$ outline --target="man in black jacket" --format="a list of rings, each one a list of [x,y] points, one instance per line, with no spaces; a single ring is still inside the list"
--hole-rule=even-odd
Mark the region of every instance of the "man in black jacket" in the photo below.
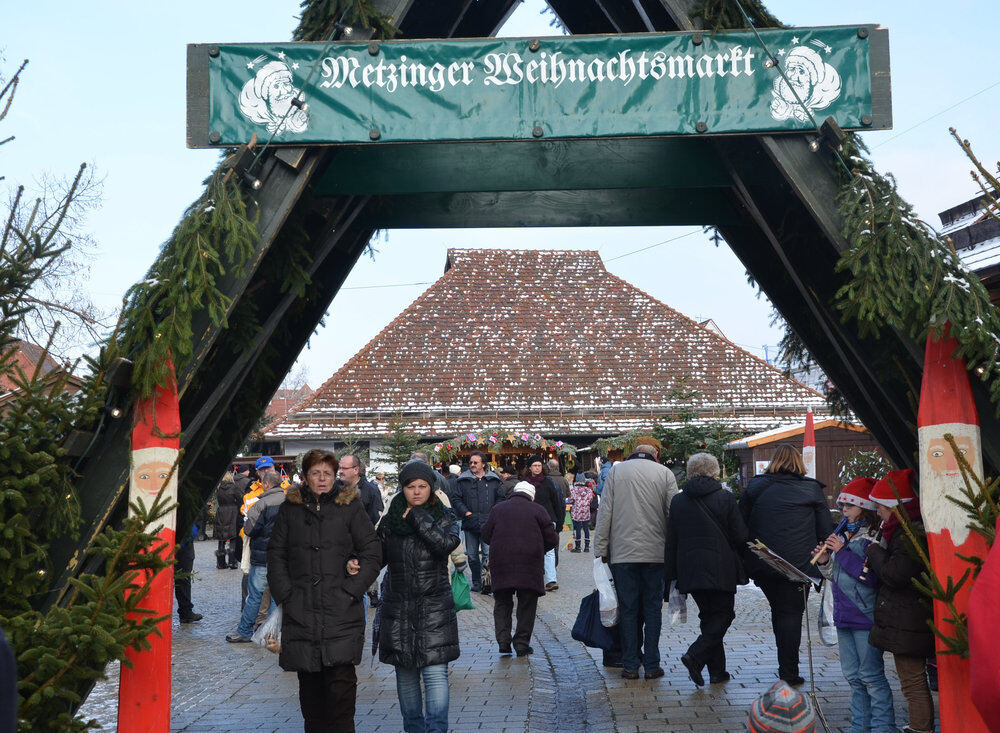
[[[264,491],[258,499],[248,509],[243,531],[250,544],[250,571],[248,577],[248,593],[239,624],[235,633],[226,636],[227,642],[251,642],[254,624],[259,612],[263,593],[267,586],[267,550],[272,528],[280,506],[285,501],[285,495],[281,485],[281,476],[272,469],[264,472],[260,477]],[[272,600],[270,612],[275,605]]]
[[[366,513],[372,522],[373,526],[378,522],[384,507],[380,490],[365,478],[365,467],[362,461],[356,455],[346,454],[340,460],[338,475],[339,482],[344,486],[358,489]],[[341,488],[335,486],[335,491]]]
[[[482,592],[481,569],[489,554],[489,545],[482,541],[481,530],[493,506],[503,500],[500,477],[487,468],[485,453],[474,451],[469,458],[469,470],[461,474],[456,482],[452,498],[452,506],[457,516],[461,519],[469,565],[472,575],[472,590]]]

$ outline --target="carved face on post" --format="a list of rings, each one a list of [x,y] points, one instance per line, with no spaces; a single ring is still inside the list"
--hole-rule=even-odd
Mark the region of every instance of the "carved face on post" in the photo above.
[[[131,504],[140,498],[145,507],[149,509],[162,487],[164,501],[172,503],[177,499],[177,472],[173,469],[178,453],[178,449],[166,447],[151,447],[132,451],[132,468],[130,474],[129,499]],[[175,512],[171,512],[160,520],[168,530],[175,530]]]
[[[951,478],[960,477],[959,463],[951,446],[942,435],[939,439],[933,437],[929,439],[925,457],[932,472],[939,476]],[[967,461],[972,461],[975,449],[971,436],[954,436],[956,444]]]
[[[978,475],[982,475],[982,452],[978,426],[961,423],[946,423],[919,428],[920,484],[919,495],[923,519],[928,532],[941,532],[947,529],[956,545],[964,543],[969,533],[965,511],[947,498],[963,499],[964,483],[953,448],[944,438],[944,434],[951,434],[964,458]]]

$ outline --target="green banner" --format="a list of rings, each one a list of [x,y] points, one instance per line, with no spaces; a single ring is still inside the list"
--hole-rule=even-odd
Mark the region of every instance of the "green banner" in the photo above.
[[[247,142],[255,133],[261,141],[292,145],[383,142],[496,140],[806,131],[831,115],[843,129],[871,128],[890,115],[873,115],[870,26],[851,26],[750,32],[688,33],[561,37],[534,39],[486,39],[314,44],[306,43],[207,45],[189,47],[189,64],[208,64],[207,130],[190,130],[190,144],[231,145]]]

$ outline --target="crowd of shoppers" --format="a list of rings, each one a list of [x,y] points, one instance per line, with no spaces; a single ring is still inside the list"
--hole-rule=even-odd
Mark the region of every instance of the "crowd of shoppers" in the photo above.
[[[621,666],[623,679],[663,677],[659,648],[663,603],[673,592],[692,596],[698,609],[699,633],[679,658],[695,685],[721,684],[731,680],[723,639],[734,620],[736,588],[753,580],[769,602],[780,682],[755,707],[758,723],[798,698],[801,625],[809,584],[796,583],[747,550],[747,540],[758,540],[806,576],[831,583],[842,671],[851,689],[851,731],[895,731],[892,696],[884,671],[883,651],[891,651],[911,717],[905,731],[933,731],[934,709],[924,665],[934,648],[927,607],[912,582],[922,569],[915,557],[925,546],[913,471],[895,471],[879,481],[860,477],[846,486],[835,502],[845,518],[835,532],[820,482],[807,476],[797,449],[780,445],[765,472],[753,478],[738,499],[721,483],[719,460],[705,452],[688,458],[683,487],[659,460],[659,443],[645,438],[623,462],[602,461],[596,473],[565,476],[541,455],[527,458],[522,476],[511,466],[494,473],[482,452],[472,452],[466,470],[435,471],[418,451],[400,471],[397,491],[381,477],[369,483],[361,457],[314,450],[303,456],[301,485],[287,482],[263,459],[252,487],[246,474],[227,474],[219,485],[215,527],[220,569],[239,566],[241,534],[246,542],[247,594],[239,623],[228,641],[245,642],[276,603],[282,607],[280,666],[298,674],[300,704],[306,731],[354,731],[355,697],[366,622],[366,597],[384,567],[376,634],[379,660],[393,666],[404,731],[448,731],[449,701],[448,664],[461,656],[453,577],[470,569],[472,590],[493,594],[494,633],[500,655],[529,656],[539,598],[556,589],[556,552],[567,511],[574,531],[573,552],[590,552],[611,568],[621,617],[611,632],[619,647],[605,654],[606,666]]]

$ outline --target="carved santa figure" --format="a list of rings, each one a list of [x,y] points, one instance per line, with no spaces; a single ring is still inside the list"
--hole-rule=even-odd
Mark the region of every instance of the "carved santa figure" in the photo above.
[[[145,651],[127,650],[126,655],[132,663],[132,668],[122,665],[119,698],[118,732],[123,733],[168,733],[170,724],[171,668],[171,619],[173,599],[173,565],[168,565],[152,579],[150,592],[141,605],[157,616],[167,616],[158,625],[160,635],[152,634],[147,637],[151,648]],[[175,467],[179,451],[180,422],[178,398],[172,365],[169,365],[169,388],[158,387],[151,399],[139,401],[136,411],[136,423],[133,429],[129,489],[130,505],[141,501],[148,510],[162,489],[162,501],[172,505],[177,501],[177,473]],[[173,551],[176,543],[175,530],[176,512],[172,510],[156,522],[163,525],[153,550],[166,555]]]
[[[920,497],[922,516],[927,535],[931,564],[943,584],[950,575],[956,582],[970,566],[957,555],[985,557],[986,551],[984,540],[968,528],[969,518],[964,510],[947,498],[964,499],[964,483],[955,453],[943,436],[950,434],[974,472],[982,476],[982,453],[978,418],[964,361],[953,357],[957,344],[946,332],[939,340],[930,334],[927,338],[918,417]],[[988,730],[972,703],[969,691],[969,661],[952,654],[942,654],[942,642],[938,640],[938,656],[940,716],[942,730],[961,730],[965,733]],[[944,619],[949,613],[944,604],[934,602],[934,618],[936,627],[948,635],[953,629]],[[959,613],[967,610],[972,582],[967,582],[954,600]]]

